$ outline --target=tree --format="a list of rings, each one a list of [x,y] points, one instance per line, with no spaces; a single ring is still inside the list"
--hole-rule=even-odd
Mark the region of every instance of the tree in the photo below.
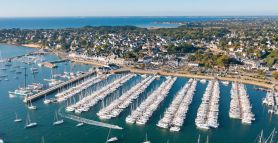
[[[271,66],[275,64],[276,63],[278,63],[278,50],[273,50],[267,57],[266,59],[265,59],[268,65]]]
[[[272,72],[272,76],[277,80],[278,80],[278,71],[274,71],[276,72]]]
[[[229,57],[226,55],[221,55],[221,56],[217,58],[216,63],[217,65],[222,67],[228,64],[229,60]]]

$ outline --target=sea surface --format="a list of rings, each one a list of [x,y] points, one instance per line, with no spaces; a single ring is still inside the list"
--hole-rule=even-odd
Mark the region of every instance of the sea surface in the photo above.
[[[176,22],[193,22],[208,21],[221,20],[235,17],[58,17],[56,18],[0,18],[0,29],[20,28],[21,29],[50,29],[71,28],[75,28],[87,26],[124,26],[128,25],[133,26],[149,28],[152,27],[162,27],[166,28],[176,27],[180,25]],[[170,23],[163,23],[165,22],[172,22]]]
[[[231,85],[227,86],[220,84],[221,92],[220,101],[219,128],[206,131],[202,131],[196,128],[195,123],[196,113],[199,106],[207,84],[202,84],[198,82],[196,90],[186,118],[183,126],[180,132],[174,133],[156,127],[156,124],[165,110],[171,102],[174,96],[178,91],[189,79],[179,77],[171,89],[167,97],[150,119],[145,126],[129,125],[125,123],[125,118],[130,112],[129,108],[123,111],[118,118],[112,119],[107,121],[99,119],[96,114],[103,104],[99,103],[88,112],[80,115],[81,117],[113,124],[118,125],[124,128],[123,130],[112,130],[110,136],[117,136],[119,139],[118,143],[140,143],[144,141],[147,132],[148,138],[152,143],[165,143],[169,140],[169,143],[196,143],[199,134],[201,137],[201,143],[204,143],[208,136],[210,143],[253,143],[263,128],[265,135],[269,135],[273,128],[278,128],[277,116],[272,116],[267,113],[267,107],[262,104],[262,99],[267,94],[262,91],[255,91],[253,85],[246,85],[248,94],[250,95],[250,100],[253,107],[252,111],[255,115],[256,121],[251,125],[244,125],[238,120],[230,119],[228,114],[230,103],[230,93]],[[9,69],[5,71],[0,71],[0,74],[8,74],[9,81],[2,80],[0,83],[0,138],[4,139],[5,143],[40,143],[43,136],[46,143],[105,143],[109,129],[95,126],[87,125],[80,127],[76,127],[77,122],[68,119],[64,119],[65,123],[59,126],[53,126],[54,112],[61,108],[63,112],[65,103],[57,104],[51,104],[47,105],[43,104],[43,98],[32,103],[39,108],[35,111],[28,110],[26,104],[22,102],[23,97],[9,98],[8,92],[24,85],[24,74],[19,74],[11,73]],[[14,62],[11,64],[27,67],[27,84],[34,82],[47,83],[42,79],[51,77],[51,73],[61,73],[65,71],[69,72],[78,71],[87,71],[92,66],[70,63],[70,62],[58,64],[58,68],[53,70],[42,67],[40,69],[36,64],[31,65],[18,62]],[[36,50],[24,47],[0,44],[0,49],[3,58],[19,55]],[[105,99],[104,103],[108,104],[123,93],[129,89],[138,82],[141,76],[137,75]],[[145,98],[166,78],[162,77],[156,80],[149,86],[145,92],[140,95],[139,100],[134,102],[133,106],[140,103]],[[26,116],[29,112],[31,119],[39,124],[36,128],[24,129]],[[46,62],[59,59],[53,55],[48,55],[43,57]],[[15,116],[15,111],[24,121],[20,123],[14,123]],[[30,67],[38,67],[40,72],[35,75],[30,72]],[[99,88],[105,83],[101,83],[90,87],[93,89]],[[108,81],[115,77],[118,75],[112,75]],[[47,97],[54,97],[54,93]],[[13,78],[18,75],[18,79]],[[78,96],[75,97],[78,101]]]

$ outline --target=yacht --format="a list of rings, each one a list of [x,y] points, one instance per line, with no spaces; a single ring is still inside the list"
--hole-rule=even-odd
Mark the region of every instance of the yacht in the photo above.
[[[106,143],[114,142],[118,141],[118,138],[117,137],[113,137],[109,138],[111,130],[111,129],[110,127],[109,132],[107,138]]]
[[[197,128],[201,129],[202,130],[209,130],[210,128],[205,124],[197,124]]]
[[[53,125],[60,125],[64,123],[63,119],[59,120],[58,117],[57,112],[55,112],[54,120]]]
[[[180,131],[180,127],[174,126],[175,127],[171,127],[170,130],[172,132],[179,132]]]
[[[118,138],[117,137],[113,137],[109,139],[108,138],[107,143],[114,142],[118,141]]]
[[[85,125],[83,124],[85,123],[81,122],[77,124],[76,127],[79,127]]]
[[[9,97],[11,98],[15,98],[17,96],[13,93],[9,93]]]
[[[44,102],[44,104],[48,104],[52,101],[50,99],[46,99],[42,102]]]
[[[223,85],[228,86],[229,85],[229,81],[222,81],[222,83]]]
[[[207,80],[206,79],[202,79],[201,78],[200,83],[205,84]]]
[[[38,108],[36,106],[32,105],[32,104],[31,100],[29,103],[31,104],[28,105],[28,109],[32,110],[36,110]]]
[[[20,117],[19,119],[16,113],[15,114],[16,118],[15,118],[14,122],[21,122],[22,120]]]
[[[51,100],[46,98],[46,95],[45,98],[43,102],[45,103],[43,104],[48,104],[52,101]]]
[[[35,122],[31,122],[29,114],[27,116],[25,128],[31,128],[37,126],[37,123]]]

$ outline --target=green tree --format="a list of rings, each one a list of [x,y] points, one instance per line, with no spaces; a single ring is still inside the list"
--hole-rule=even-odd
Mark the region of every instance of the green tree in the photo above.
[[[272,72],[272,76],[277,80],[278,80],[278,71],[274,71],[276,72]]]

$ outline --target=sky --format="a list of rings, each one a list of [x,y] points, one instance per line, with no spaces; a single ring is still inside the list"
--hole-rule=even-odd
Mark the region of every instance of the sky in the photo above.
[[[0,17],[57,17],[80,16],[247,16],[278,15],[278,0],[0,0]]]

